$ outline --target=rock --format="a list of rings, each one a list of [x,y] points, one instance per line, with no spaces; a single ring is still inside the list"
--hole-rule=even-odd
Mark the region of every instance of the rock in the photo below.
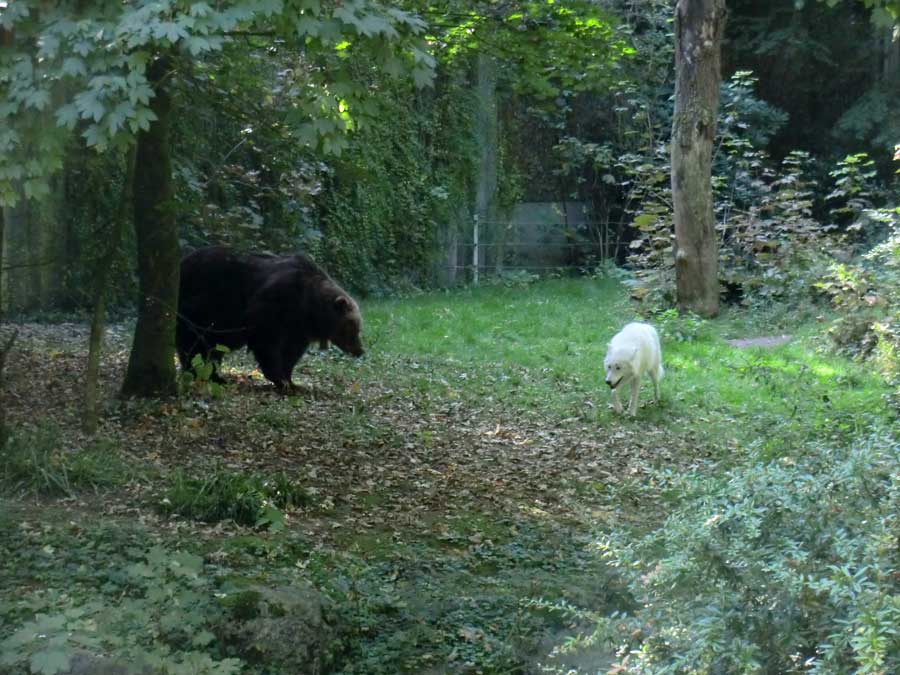
[[[232,618],[227,627],[226,643],[235,648],[238,656],[252,663],[262,663],[296,675],[319,675],[328,671],[333,662],[338,635],[332,602],[309,584],[298,583],[290,586],[267,587],[259,585],[251,585],[235,595],[228,603],[232,609]]]

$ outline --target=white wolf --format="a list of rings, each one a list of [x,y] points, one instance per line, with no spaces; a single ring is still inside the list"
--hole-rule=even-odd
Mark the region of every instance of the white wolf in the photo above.
[[[619,333],[614,336],[609,344],[604,362],[605,370],[605,381],[612,390],[614,407],[617,413],[623,412],[618,392],[620,385],[631,384],[631,396],[629,410],[631,416],[636,415],[642,375],[648,374],[653,381],[655,392],[655,401],[660,399],[659,381],[663,375],[661,347],[657,332],[652,326],[642,323],[629,323]]]

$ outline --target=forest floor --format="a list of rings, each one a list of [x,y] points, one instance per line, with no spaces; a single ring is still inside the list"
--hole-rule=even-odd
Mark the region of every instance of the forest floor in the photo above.
[[[87,328],[79,324],[22,324],[7,372],[6,416],[33,468],[16,475],[7,467],[0,528],[1,576],[14,584],[0,583],[0,634],[32,616],[104,593],[93,578],[72,580],[78,547],[100,551],[103,566],[125,565],[129,559],[96,543],[109,540],[197,553],[222,576],[239,575],[273,583],[305,578],[335,601],[343,626],[332,668],[341,673],[539,672],[541,665],[606,670],[613,655],[603,647],[548,657],[566,636],[591,628],[565,607],[607,613],[628,608],[633,599],[594,545],[599,533],[661,522],[666,504],[644,489],[661,471],[716,470],[751,451],[777,457],[812,443],[843,443],[897,415],[881,402],[889,388],[860,365],[829,354],[821,320],[798,323],[788,314],[749,317],[736,311],[710,323],[668,312],[649,319],[661,329],[666,369],[662,401],[651,404],[648,385],[636,420],[614,415],[601,368],[606,341],[635,314],[622,287],[603,279],[480,289],[364,303],[369,354],[355,361],[333,351],[308,354],[295,371],[296,393],[282,397],[259,374],[246,353],[227,357],[229,384],[218,392],[194,383],[174,402],[118,401],[130,343],[129,326],[113,325],[107,335],[102,370],[104,409],[100,431],[89,437],[81,431]],[[193,505],[233,477],[289,482],[295,498],[267,518],[268,530],[227,520],[198,522],[183,505]],[[739,350],[727,340],[790,334],[793,339]],[[280,672],[275,662],[248,672]]]

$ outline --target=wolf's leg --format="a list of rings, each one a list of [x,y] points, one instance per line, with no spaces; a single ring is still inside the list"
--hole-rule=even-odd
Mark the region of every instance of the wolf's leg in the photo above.
[[[655,370],[651,370],[650,374],[654,387],[654,402],[658,402],[660,399],[660,374],[659,369]]]
[[[618,388],[612,390],[613,405],[615,412],[620,414],[624,411],[619,397]]]
[[[631,397],[629,409],[629,413],[631,416],[635,416],[637,411],[639,394],[641,381],[639,376],[632,379],[631,386]]]

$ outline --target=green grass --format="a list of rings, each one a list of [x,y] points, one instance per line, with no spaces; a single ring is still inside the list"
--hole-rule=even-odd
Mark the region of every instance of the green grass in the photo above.
[[[253,526],[266,516],[269,508],[281,509],[293,507],[310,502],[310,497],[285,474],[281,473],[268,477],[253,473],[234,472],[220,468],[205,472],[199,476],[189,476],[178,470],[171,479],[171,484],[158,508],[164,514],[176,514],[202,522],[215,522],[229,519],[239,524]]]
[[[611,279],[548,280],[526,287],[486,287],[450,293],[433,293],[405,299],[375,301],[364,304],[368,339],[371,344],[370,374],[383,374],[387,368],[399,382],[441,398],[461,398],[487,405],[511,406],[564,418],[579,417],[600,425],[649,423],[694,434],[723,448],[733,445],[760,445],[771,454],[783,454],[809,441],[844,441],[870,427],[889,423],[896,415],[881,402],[890,389],[871,368],[827,352],[820,344],[825,327],[807,315],[807,323],[791,327],[782,313],[752,316],[731,310],[711,322],[671,314],[641,319],[619,284]],[[608,407],[609,395],[603,382],[602,362],[607,342],[628,320],[648,320],[661,330],[665,368],[661,405],[643,407],[636,422],[615,415]],[[771,348],[736,349],[724,339],[786,333],[795,337],[788,345]],[[648,402],[652,389],[646,382],[640,400]]]
[[[139,475],[138,469],[121,458],[113,442],[97,441],[86,447],[75,450],[65,447],[60,430],[51,424],[46,424],[29,430],[19,430],[11,435],[5,447],[0,448],[0,493],[11,494],[30,493],[36,495],[72,497],[80,491],[110,489],[123,485]]]

